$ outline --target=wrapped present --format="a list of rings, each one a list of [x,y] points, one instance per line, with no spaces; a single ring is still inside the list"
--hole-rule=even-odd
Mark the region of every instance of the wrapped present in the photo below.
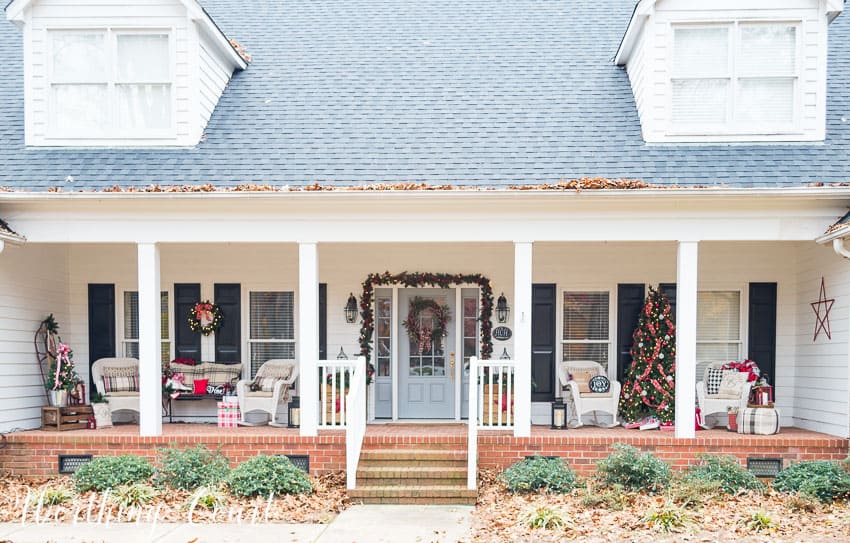
[[[218,412],[218,427],[223,428],[234,428],[238,426],[239,417],[239,409],[238,402],[226,401],[217,402]]]
[[[779,433],[780,423],[780,416],[778,411],[773,408],[747,408],[740,411],[737,419],[738,429],[738,433],[747,434],[770,435]]]

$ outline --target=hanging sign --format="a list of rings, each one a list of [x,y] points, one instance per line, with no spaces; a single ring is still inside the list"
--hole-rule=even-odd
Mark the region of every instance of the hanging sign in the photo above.
[[[494,329],[493,328],[492,337],[497,340],[504,341],[509,339],[512,337],[512,333],[511,329],[505,326],[499,326]]]

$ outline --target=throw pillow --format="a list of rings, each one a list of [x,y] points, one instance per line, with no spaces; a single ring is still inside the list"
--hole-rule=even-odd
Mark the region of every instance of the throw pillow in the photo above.
[[[741,397],[744,385],[748,380],[749,374],[746,372],[740,372],[735,371],[724,373],[718,391],[717,396],[728,399],[736,399]]]
[[[610,383],[609,379],[605,376],[601,375],[597,375],[590,379],[588,385],[591,392],[596,393],[608,393],[610,390]]]
[[[138,374],[134,374],[130,376],[104,376],[103,378],[105,394],[108,394],[114,392],[134,392],[139,390],[138,385]]]
[[[720,368],[709,368],[706,383],[706,393],[709,395],[713,395],[717,394],[722,380],[723,374],[731,370],[724,370]]]
[[[135,366],[126,366],[122,367],[102,367],[102,375],[112,377],[131,377],[137,375],[139,369]]]
[[[206,372],[205,376],[209,384],[218,386],[226,384],[234,386],[236,381],[241,377],[241,364],[224,364],[210,363],[206,365]]]
[[[596,372],[594,370],[582,369],[571,369],[570,372],[573,376],[573,380],[578,385],[579,393],[587,393],[591,392],[589,385],[591,379],[596,376]]]
[[[207,389],[208,381],[207,379],[195,379],[193,383],[193,393],[197,395],[203,395],[207,393]]]

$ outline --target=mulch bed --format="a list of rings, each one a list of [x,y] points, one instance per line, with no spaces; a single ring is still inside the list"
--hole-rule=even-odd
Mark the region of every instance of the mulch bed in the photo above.
[[[313,494],[289,495],[274,498],[270,501],[260,498],[248,499],[237,498],[225,493],[227,500],[224,506],[214,512],[197,505],[191,513],[191,520],[196,523],[236,522],[328,523],[350,504],[345,485],[345,473],[338,472],[319,476],[310,476],[314,490]],[[57,506],[45,506],[37,512],[38,495],[43,489],[61,487],[72,488],[69,476],[35,481],[6,476],[0,479],[0,522],[21,522],[26,507],[26,518],[28,522],[71,522],[76,516],[77,522],[136,522],[135,516],[128,519],[128,510],[117,505],[102,495],[94,492],[81,493],[72,501]],[[192,492],[164,488],[152,502],[141,508],[141,522],[152,522],[155,516],[157,522],[189,522]]]
[[[770,491],[764,494],[751,493],[708,501],[704,506],[687,508],[695,524],[679,533],[666,533],[641,520],[652,507],[660,507],[668,498],[663,495],[628,494],[626,507],[620,511],[609,510],[603,505],[588,507],[580,502],[587,489],[578,489],[567,495],[532,494],[511,495],[496,478],[496,472],[481,473],[479,500],[472,519],[473,541],[492,543],[522,542],[527,543],[546,543],[555,541],[661,543],[684,542],[727,542],[814,543],[850,541],[850,505],[846,502],[831,505],[809,504],[809,510],[794,508],[788,495]],[[557,510],[570,525],[560,529],[531,529],[520,520],[532,511],[544,506]],[[756,533],[745,524],[753,512],[765,512],[776,527]]]

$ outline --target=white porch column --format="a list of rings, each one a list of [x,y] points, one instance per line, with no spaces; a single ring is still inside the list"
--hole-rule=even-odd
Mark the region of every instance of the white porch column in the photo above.
[[[316,436],[319,418],[318,407],[319,400],[318,391],[318,373],[317,364],[319,349],[319,292],[317,244],[313,242],[299,244],[298,338],[297,336],[299,371],[299,388],[301,404],[301,413],[300,436]]]
[[[531,425],[531,320],[532,298],[532,270],[533,244],[529,242],[515,242],[514,297],[514,358],[516,362],[515,377],[515,417],[514,436],[519,437],[530,437]]]
[[[698,241],[679,241],[677,263],[676,322],[676,361],[675,384],[675,437],[680,438],[695,438],[695,398],[696,364],[697,312],[698,261]]]
[[[138,307],[139,329],[139,356],[140,436],[158,436],[162,434],[161,365],[161,299],[159,246],[155,243],[138,243]]]

